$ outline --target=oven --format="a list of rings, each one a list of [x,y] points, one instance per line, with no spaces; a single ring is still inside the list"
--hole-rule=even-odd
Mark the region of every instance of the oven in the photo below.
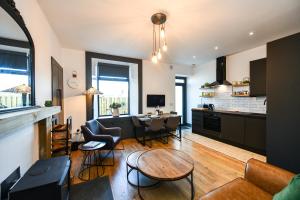
[[[221,132],[221,117],[219,113],[209,112],[204,112],[203,121],[203,127],[204,129],[216,132]]]

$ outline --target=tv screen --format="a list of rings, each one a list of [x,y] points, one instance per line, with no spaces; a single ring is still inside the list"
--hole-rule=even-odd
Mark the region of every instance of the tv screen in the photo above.
[[[152,107],[161,106],[161,107],[165,106],[165,95],[147,95],[147,107]]]

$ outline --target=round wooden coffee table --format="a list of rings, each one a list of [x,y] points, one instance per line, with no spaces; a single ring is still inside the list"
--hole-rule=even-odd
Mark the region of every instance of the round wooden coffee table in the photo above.
[[[129,184],[135,187],[137,187],[137,174],[139,169],[137,167],[137,160],[140,155],[146,151],[144,150],[139,150],[134,152],[133,152],[128,155],[126,161],[127,180]],[[139,187],[143,187],[143,188],[147,187],[151,187],[159,183],[159,181],[152,180],[151,178],[144,176],[142,175],[143,174],[139,175]]]
[[[179,180],[185,178],[190,182],[191,188],[191,199],[195,198],[194,197],[193,172],[194,168],[194,163],[191,157],[185,153],[181,151],[173,149],[155,149],[142,152],[137,161],[138,173],[138,193],[141,199],[143,199],[140,193],[139,180],[139,172],[146,176],[155,180],[162,181],[174,181]],[[190,179],[188,178],[190,175]]]

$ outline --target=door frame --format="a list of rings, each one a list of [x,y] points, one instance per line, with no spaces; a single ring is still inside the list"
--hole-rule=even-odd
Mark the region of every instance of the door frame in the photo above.
[[[175,76],[175,87],[178,86],[182,86],[183,90],[183,95],[182,99],[183,105],[183,112],[182,121],[182,125],[186,125],[187,123],[187,77],[177,76]],[[180,79],[184,80],[184,83],[176,83],[176,79]],[[176,98],[175,100],[175,109],[176,107]]]
[[[62,73],[62,80],[61,97],[61,112],[57,114],[59,122],[59,123],[63,123],[64,121],[64,83],[63,79],[64,81],[63,74],[63,68],[54,57],[51,56],[51,99],[53,103],[53,70],[54,66],[58,67],[59,69]]]

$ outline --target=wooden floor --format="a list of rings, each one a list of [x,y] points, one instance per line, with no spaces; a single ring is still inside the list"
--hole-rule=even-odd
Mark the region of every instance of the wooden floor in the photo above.
[[[191,156],[194,161],[194,175],[195,199],[199,199],[203,195],[211,190],[224,184],[238,177],[242,177],[243,175],[245,163],[242,162],[227,156],[221,153],[194,142],[183,138],[181,143],[174,139],[169,139],[169,144],[163,144],[158,141],[153,141],[153,145],[152,148],[172,148],[182,150]],[[124,150],[115,150],[115,165],[112,167],[105,167],[105,175],[109,176],[114,197],[115,200],[123,200],[140,199],[135,188],[127,183],[126,174],[126,158],[129,153],[138,150],[149,149],[140,144],[134,139],[123,140]],[[142,194],[145,200],[176,199],[190,199],[190,186],[187,180],[185,179],[179,181],[162,183],[152,188],[142,189]],[[72,181],[75,184],[81,181],[77,177],[81,162],[82,156],[80,151],[72,152],[72,167],[71,174],[75,176]],[[120,144],[118,148],[122,147]]]

